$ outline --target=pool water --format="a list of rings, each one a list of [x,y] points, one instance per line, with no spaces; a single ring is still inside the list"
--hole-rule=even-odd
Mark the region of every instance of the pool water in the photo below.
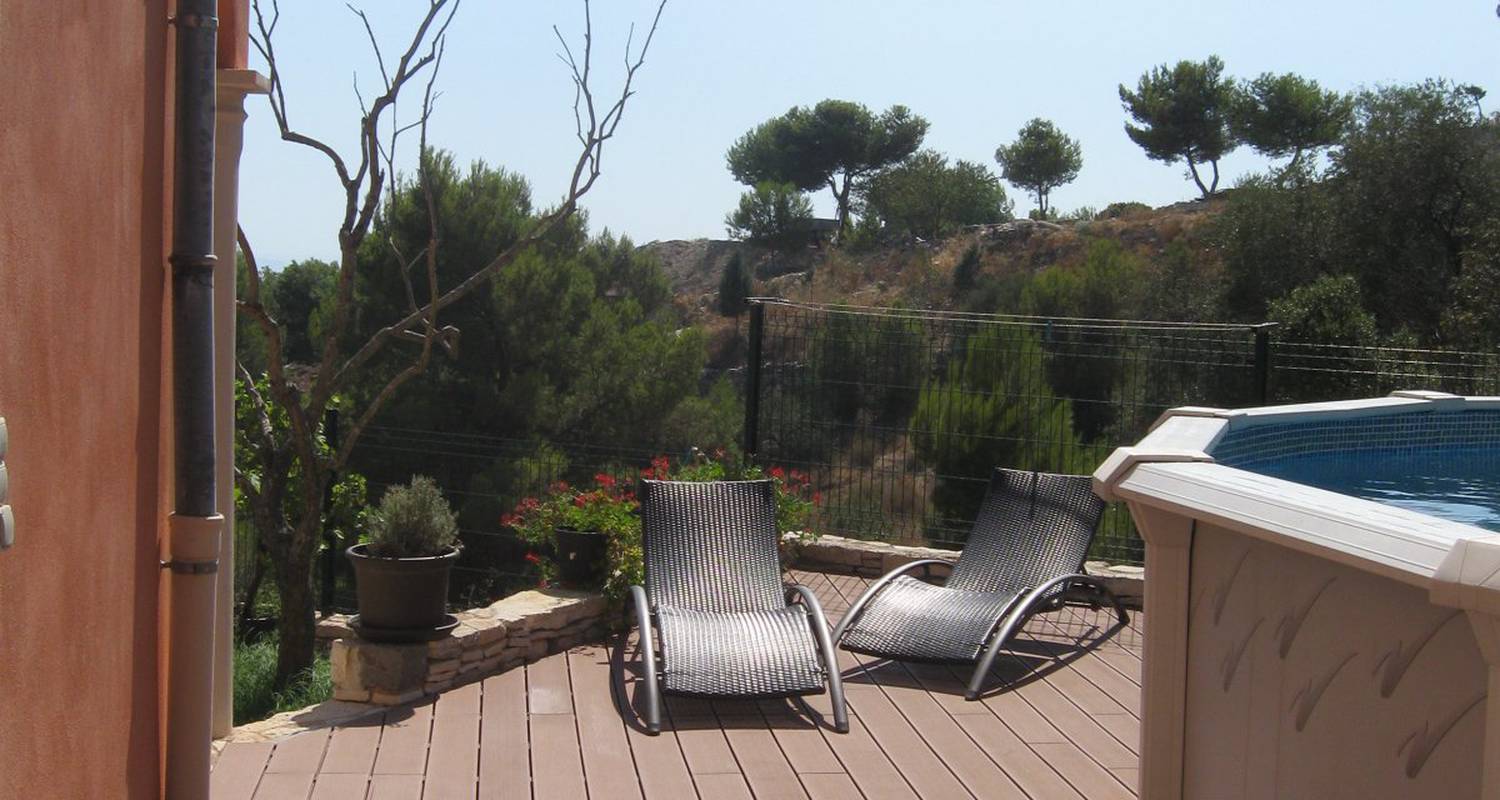
[[[1404,450],[1309,454],[1256,465],[1254,472],[1369,500],[1390,504],[1425,514],[1500,532],[1500,447],[1444,448],[1426,453]]]

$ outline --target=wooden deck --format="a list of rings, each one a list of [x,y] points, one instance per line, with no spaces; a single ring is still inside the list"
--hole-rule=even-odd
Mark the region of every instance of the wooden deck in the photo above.
[[[637,660],[629,642],[579,647],[355,725],[300,734],[278,742],[228,744],[213,771],[213,800],[304,798],[874,798],[1023,798],[1055,800],[1134,797],[1138,761],[1141,623],[1138,614],[1122,629],[1108,613],[1072,608],[1033,620],[995,670],[982,701],[962,700],[963,673],[932,665],[903,665],[840,652],[852,730],[841,736],[829,728],[827,695],[811,697],[805,705],[789,701],[705,701],[669,697],[663,734],[648,737],[627,704],[635,705]],[[860,578],[816,573],[794,573],[818,593],[832,624],[868,582]]]

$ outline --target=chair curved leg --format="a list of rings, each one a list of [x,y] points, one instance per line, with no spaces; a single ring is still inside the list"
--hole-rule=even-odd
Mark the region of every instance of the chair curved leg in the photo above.
[[[641,652],[644,685],[646,700],[646,729],[652,735],[660,734],[661,727],[661,706],[653,631],[650,619],[650,609],[643,587],[633,585],[630,590],[639,632],[639,645]]]
[[[983,652],[969,683],[965,695],[967,700],[974,700],[978,698],[984,680],[987,676],[999,651],[1009,640],[1024,621],[1032,614],[1035,607],[1047,594],[1058,587],[1074,585],[1083,586],[1103,596],[1113,605],[1121,625],[1128,624],[1128,613],[1119,598],[1100,581],[1088,575],[1076,574],[1057,577],[1033,589],[1011,607],[995,635]]]
[[[796,585],[789,588],[788,593],[796,593],[809,610],[809,615],[818,648],[826,672],[835,728],[838,733],[848,733],[849,727],[846,702],[843,691],[841,674],[838,667],[833,643],[821,605],[811,590],[804,586]]]
[[[978,699],[984,680],[987,676],[1000,649],[1012,636],[1029,612],[1029,603],[1018,602],[1013,604],[1004,616],[997,632],[983,652],[970,680],[965,693],[965,699],[971,701]]]

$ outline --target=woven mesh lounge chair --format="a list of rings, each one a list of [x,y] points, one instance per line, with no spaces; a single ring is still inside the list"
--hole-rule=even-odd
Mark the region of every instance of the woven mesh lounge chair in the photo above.
[[[996,469],[968,540],[957,562],[940,559],[919,560],[895,569],[871,585],[849,609],[834,632],[834,640],[849,650],[900,660],[977,664],[965,697],[975,700],[998,652],[1032,614],[1060,608],[1067,599],[1083,600],[1098,608],[1102,601],[1113,605],[1122,625],[1129,619],[1122,604],[1102,583],[1082,573],[1084,561],[1105,505],[1093,492],[1089,477]],[[940,564],[953,568],[945,583],[940,586],[913,578],[909,573]]]
[[[807,587],[783,585],[778,554],[775,491],[771,480],[708,483],[643,481],[640,491],[646,585],[631,587],[642,652],[647,728],[652,734],[660,731],[660,692],[698,696],[785,697],[830,691],[836,730],[848,731],[847,715],[832,640],[819,602]],[[657,641],[660,645],[661,667],[657,669]]]

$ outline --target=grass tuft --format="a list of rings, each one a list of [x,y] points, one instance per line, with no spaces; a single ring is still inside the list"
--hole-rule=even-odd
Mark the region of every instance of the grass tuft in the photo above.
[[[327,700],[333,693],[330,664],[326,652],[317,653],[313,664],[282,691],[275,691],[277,636],[270,635],[253,642],[237,641],[234,650],[234,724],[239,725],[260,720],[279,712],[298,709]]]

